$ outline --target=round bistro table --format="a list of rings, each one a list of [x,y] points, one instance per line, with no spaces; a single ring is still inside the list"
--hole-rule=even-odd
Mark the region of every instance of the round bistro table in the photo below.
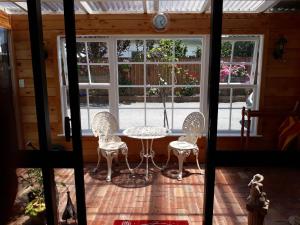
[[[149,181],[149,157],[154,166],[160,170],[163,169],[157,165],[154,160],[155,153],[152,148],[153,143],[154,139],[158,139],[161,138],[166,137],[169,131],[167,128],[161,127],[156,127],[146,126],[144,127],[132,127],[127,129],[123,131],[123,134],[131,138],[138,139],[140,139],[142,143],[142,149],[140,152],[141,161],[139,162],[138,166],[134,168],[134,170],[138,168],[142,165],[142,164],[145,159],[146,164],[145,173],[145,179]]]

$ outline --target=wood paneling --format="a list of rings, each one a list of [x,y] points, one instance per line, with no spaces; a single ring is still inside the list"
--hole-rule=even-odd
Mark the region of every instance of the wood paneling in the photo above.
[[[11,29],[10,18],[6,13],[0,10],[0,28]]]
[[[287,110],[292,109],[295,101],[299,99],[300,93],[299,89],[300,77],[298,66],[300,59],[300,32],[298,26],[300,19],[300,14],[226,14],[223,18],[223,34],[264,34],[264,48],[260,105],[261,109]],[[170,23],[167,31],[157,33],[151,25],[152,15],[141,14],[143,15],[76,15],[76,26],[78,35],[169,35],[209,34],[210,24],[210,14],[169,14]],[[35,107],[32,76],[32,69],[27,17],[23,15],[13,15],[11,19],[14,49],[16,79],[25,79],[25,88],[19,88],[20,111],[24,137],[24,142],[31,140],[37,145],[37,141]],[[48,55],[46,62],[51,127],[53,143],[59,143],[70,149],[70,143],[66,143],[60,135],[62,131],[60,93],[57,54],[57,37],[64,34],[64,24],[62,15],[43,15],[44,40]],[[251,138],[249,145],[256,149],[276,148],[276,130],[282,118],[264,119],[260,126],[263,137]],[[96,153],[97,140],[93,137],[83,137],[84,157],[85,161],[95,162],[97,158]],[[288,39],[283,60],[274,60],[272,54],[276,41],[282,34]],[[218,149],[233,149],[240,148],[240,141],[238,137],[219,137],[218,142]],[[154,142],[154,149],[158,149],[157,154],[158,160],[164,160],[166,156],[168,143],[176,137],[169,137]],[[141,142],[124,137],[123,140],[127,142],[129,147],[129,156],[131,160],[137,160]],[[198,142],[200,149],[200,160],[204,161],[205,137]]]

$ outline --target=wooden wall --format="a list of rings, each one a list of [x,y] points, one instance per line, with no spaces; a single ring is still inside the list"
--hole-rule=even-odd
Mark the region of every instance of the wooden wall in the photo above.
[[[262,84],[260,103],[260,109],[290,110],[300,95],[300,75],[299,71],[300,53],[300,32],[298,26],[300,19],[300,14],[230,14],[224,15],[223,24],[223,34],[263,34],[265,38],[263,59]],[[197,34],[208,34],[210,29],[209,15],[205,14],[170,14],[170,24],[166,32],[158,33],[154,30],[151,24],[152,15],[76,15],[77,35],[83,35],[136,35],[176,34],[180,35]],[[18,89],[18,99],[20,107],[20,117],[22,133],[24,143],[31,139],[37,145],[37,124],[36,119],[30,48],[27,16],[13,15],[11,20],[14,49],[16,83],[20,79],[24,79],[26,87]],[[70,144],[64,142],[64,138],[58,135],[62,133],[61,109],[57,55],[57,35],[64,35],[64,24],[62,15],[43,15],[44,39],[49,56],[46,62],[51,126],[53,143],[60,143],[70,148]],[[276,118],[269,121],[264,120],[261,128],[264,138],[252,138],[250,145],[256,148],[273,148],[276,144],[276,138],[274,134],[281,119]],[[84,157],[86,161],[96,161],[96,147],[97,143],[94,137],[83,137]],[[281,34],[287,38],[286,52],[283,60],[273,60],[272,53],[276,40]],[[222,149],[229,149],[239,148],[239,138],[229,137],[224,137],[218,139],[218,147]],[[128,142],[131,158],[137,158],[137,154],[140,143],[124,138]],[[154,143],[162,149],[158,154],[165,155],[167,143],[175,137],[170,137]],[[199,159],[204,160],[205,140],[200,140],[201,154]]]
[[[10,19],[8,15],[4,12],[0,10],[0,28],[4,28],[9,29],[11,28],[10,21]]]

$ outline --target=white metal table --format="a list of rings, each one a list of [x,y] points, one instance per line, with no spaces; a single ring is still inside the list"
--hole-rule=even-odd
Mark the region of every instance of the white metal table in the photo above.
[[[134,168],[134,170],[140,167],[145,159],[146,165],[145,179],[148,180],[149,178],[149,158],[150,158],[154,166],[160,170],[163,169],[157,165],[154,160],[155,153],[152,148],[154,138],[155,139],[157,139],[165,137],[169,131],[167,128],[161,127],[132,127],[123,131],[123,134],[131,138],[140,139],[142,143],[142,149],[140,153],[141,160],[138,165],[138,166]]]

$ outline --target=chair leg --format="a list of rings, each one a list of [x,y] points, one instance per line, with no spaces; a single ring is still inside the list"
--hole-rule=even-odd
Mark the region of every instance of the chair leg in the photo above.
[[[168,165],[170,158],[171,149],[168,145],[168,156],[166,164],[164,165],[162,169],[165,169]]]
[[[110,182],[111,181],[112,167],[112,163],[113,157],[112,153],[108,152],[110,153],[106,153],[107,165],[108,171],[106,181]]]
[[[133,170],[130,166],[128,160],[128,148],[127,147],[122,149],[121,150],[122,154],[125,156],[125,160],[128,168],[131,174],[132,172],[133,174]]]
[[[173,153],[177,156],[179,165],[179,172],[177,176],[178,181],[179,180],[182,180],[182,176],[183,164],[184,160],[190,155],[191,151],[189,150],[177,150],[173,149]]]
[[[204,170],[202,169],[201,168],[199,164],[198,157],[198,150],[195,150],[193,151],[196,158],[196,163],[201,175],[204,175]]]
[[[177,155],[178,159],[179,167],[179,172],[177,178],[178,180],[182,180],[182,175],[183,165],[183,161],[184,161],[186,157],[184,153],[181,152]]]
[[[97,150],[98,160],[96,168],[95,167],[93,171],[95,174],[95,171],[96,173],[99,167],[101,158],[100,150],[98,147]]]

